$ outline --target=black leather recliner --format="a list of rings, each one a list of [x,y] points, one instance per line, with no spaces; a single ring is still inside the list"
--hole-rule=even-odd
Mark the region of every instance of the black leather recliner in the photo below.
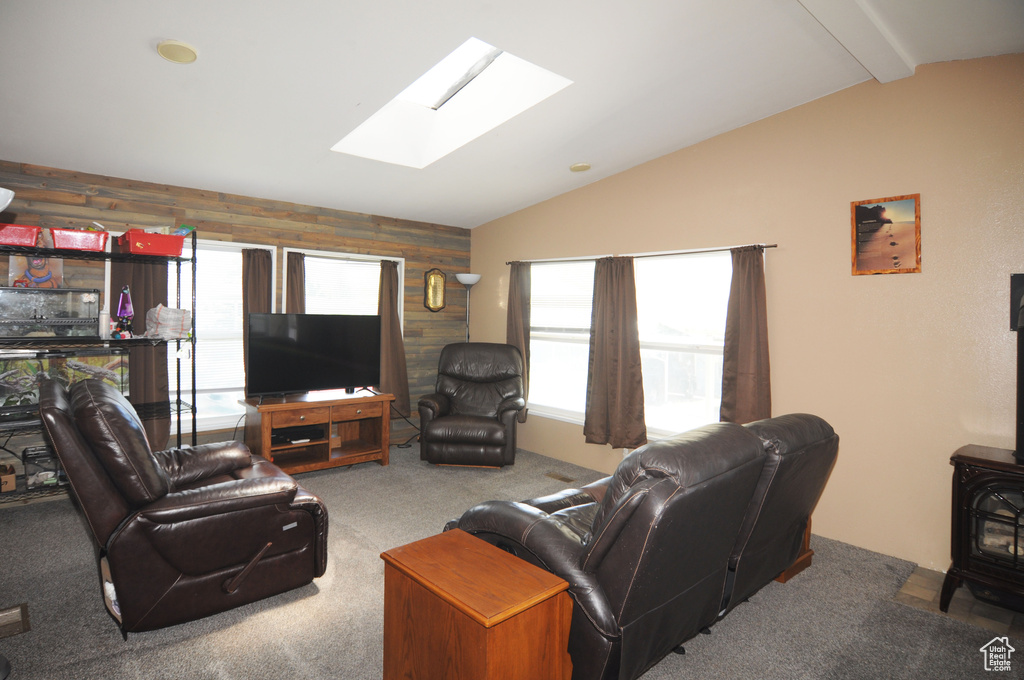
[[[516,448],[516,425],[518,414],[525,406],[522,357],[518,349],[511,345],[491,343],[458,343],[443,347],[440,357],[435,393],[421,398],[418,406],[420,417],[420,458],[431,463],[496,467],[514,464]]]
[[[633,680],[677,646],[717,620],[728,610],[773,579],[797,558],[805,527],[835,461],[839,441],[829,425],[815,416],[799,414],[742,425],[721,422],[645,445],[626,457],[613,475],[585,487],[522,502],[488,501],[471,509],[445,527],[463,529],[567,580],[574,604],[569,644],[574,680]]]
[[[98,547],[104,600],[123,633],[150,630],[200,618],[305,585],[326,570],[327,507],[274,465],[235,441],[152,452],[135,409],[118,391],[99,380],[91,379],[75,383],[68,392],[60,383],[48,379],[40,384],[40,413],[46,435],[61,462]]]

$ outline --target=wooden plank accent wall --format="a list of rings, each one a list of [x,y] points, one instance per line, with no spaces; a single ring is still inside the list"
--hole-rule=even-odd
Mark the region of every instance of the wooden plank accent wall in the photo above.
[[[277,309],[282,310],[283,248],[287,247],[405,258],[404,334],[414,422],[419,422],[415,404],[420,396],[433,391],[439,353],[443,345],[465,339],[466,291],[453,275],[470,270],[470,231],[466,229],[342,211],[332,209],[110,177],[0,160],[0,185],[16,192],[13,203],[0,217],[0,222],[63,228],[84,228],[96,220],[111,230],[189,224],[197,227],[199,238],[277,246]],[[447,273],[447,308],[434,314],[423,306],[423,274],[434,266]],[[102,288],[102,265],[65,262],[66,286]],[[415,432],[401,420],[393,422],[393,441],[400,442]],[[6,284],[6,260],[0,268]],[[198,352],[202,352],[202,338],[198,338]]]

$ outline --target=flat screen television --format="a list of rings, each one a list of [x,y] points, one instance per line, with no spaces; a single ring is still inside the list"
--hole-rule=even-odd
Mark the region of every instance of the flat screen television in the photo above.
[[[292,394],[323,390],[345,389],[351,391],[358,388],[380,385],[380,316],[356,315],[285,314],[250,313],[248,321],[248,337],[246,351],[246,394],[251,397]]]

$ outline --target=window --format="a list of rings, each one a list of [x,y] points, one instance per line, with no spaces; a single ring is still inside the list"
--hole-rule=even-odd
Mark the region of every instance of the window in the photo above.
[[[534,263],[531,267],[530,389],[529,403],[536,411],[572,421],[582,422],[586,399],[594,267],[592,260],[578,262]]]
[[[640,258],[635,260],[638,318],[644,389],[645,417],[648,430],[659,435],[676,433],[719,420],[724,334],[732,270],[730,252],[719,252]]]
[[[377,315],[380,280],[381,261],[386,259],[398,262],[398,290],[404,290],[404,259],[320,251],[295,250],[285,248],[285,263],[289,252],[304,252],[305,312],[311,314],[346,314]],[[403,295],[398,294],[399,318],[403,317]]]
[[[304,260],[306,314],[351,314],[374,315],[378,314],[378,303],[380,272],[380,261],[351,260],[332,257],[318,257],[307,254]]]
[[[238,401],[244,397],[244,374],[242,294],[242,248],[274,248],[257,245],[201,240],[197,243],[196,294],[195,322],[196,326],[197,416],[199,430],[233,429],[244,411]],[[181,382],[184,401],[191,399],[184,386],[191,385],[191,364],[184,344],[181,353]],[[181,307],[190,308],[192,276],[183,265],[181,281]],[[168,278],[168,305],[175,306],[177,277],[175,268],[170,266]],[[174,342],[168,345],[168,366],[172,390],[177,367]]]
[[[688,430],[718,420],[721,397],[721,379],[725,321],[731,277],[731,257],[729,251],[636,258],[634,262],[647,429],[656,436]],[[582,424],[586,397],[594,263],[589,261],[534,263],[531,269],[531,341],[530,408],[538,413]]]

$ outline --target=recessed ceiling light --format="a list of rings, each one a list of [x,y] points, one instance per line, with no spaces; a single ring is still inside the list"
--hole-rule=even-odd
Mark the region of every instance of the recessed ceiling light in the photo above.
[[[197,60],[197,52],[195,48],[183,42],[175,40],[163,40],[157,46],[157,52],[165,59],[171,62],[181,64],[188,64]]]
[[[475,38],[470,39],[334,145],[330,150],[380,161],[421,169],[490,131],[568,86],[572,81],[525,61]]]
[[[586,162],[579,162],[571,165],[569,168],[571,172],[583,172],[587,171],[591,169],[591,164]]]

